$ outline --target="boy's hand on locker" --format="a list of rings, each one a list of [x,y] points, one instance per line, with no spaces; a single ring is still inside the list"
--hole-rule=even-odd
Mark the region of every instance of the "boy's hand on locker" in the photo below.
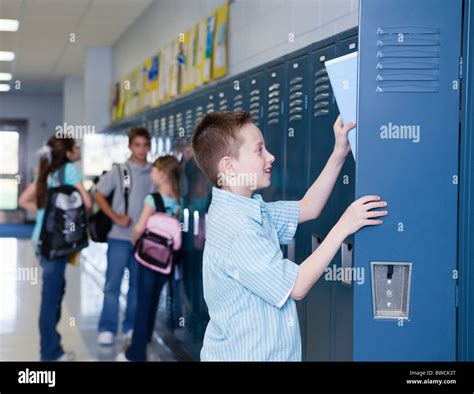
[[[345,234],[346,236],[354,233],[364,226],[371,225],[378,225],[384,222],[377,218],[388,215],[388,210],[378,211],[370,211],[373,209],[385,207],[387,206],[386,201],[382,201],[379,196],[373,195],[367,195],[356,200],[349,206],[341,217],[337,224]]]
[[[342,120],[341,115],[339,115],[334,124],[333,128],[335,137],[335,141],[334,152],[341,157],[345,158],[350,151],[350,147],[348,139],[348,132],[357,125],[353,122],[349,122],[345,125]]]
[[[118,215],[115,221],[116,224],[121,227],[128,227],[131,223],[131,219],[128,215],[122,214],[120,215]]]

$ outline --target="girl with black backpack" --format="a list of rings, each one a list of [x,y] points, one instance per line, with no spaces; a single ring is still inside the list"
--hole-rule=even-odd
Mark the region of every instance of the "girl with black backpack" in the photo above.
[[[40,353],[41,361],[70,361],[74,359],[74,352],[64,352],[60,342],[61,337],[56,329],[61,313],[61,305],[65,290],[65,269],[72,252],[87,245],[87,240],[78,243],[74,241],[77,236],[83,240],[85,229],[85,209],[90,209],[92,205],[91,199],[82,183],[82,177],[72,162],[80,160],[80,149],[74,139],[55,135],[38,152],[39,156],[39,173],[37,179],[27,187],[20,197],[19,202],[20,207],[29,210],[36,211],[36,222],[32,237],[32,240],[42,268],[42,285],[40,315],[39,319],[40,337]],[[69,227],[63,231],[58,231],[65,225]],[[69,216],[72,211],[73,217]]]

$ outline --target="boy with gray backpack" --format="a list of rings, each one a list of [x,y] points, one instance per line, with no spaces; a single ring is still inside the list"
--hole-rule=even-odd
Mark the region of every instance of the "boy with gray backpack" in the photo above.
[[[145,128],[132,128],[128,134],[129,140],[128,146],[132,153],[125,165],[119,166],[120,171],[113,169],[104,175],[98,183],[95,195],[96,201],[101,211],[111,220],[112,224],[110,231],[107,235],[107,265],[103,305],[98,328],[99,333],[98,340],[99,345],[113,345],[118,329],[119,301],[122,279],[127,268],[129,280],[125,316],[122,326],[122,331],[128,339],[132,336],[136,304],[136,282],[137,262],[134,256],[131,240],[133,227],[139,218],[143,201],[146,195],[154,190],[150,178],[151,164],[147,162],[147,157],[150,147],[151,136]],[[107,202],[108,197],[111,203]]]

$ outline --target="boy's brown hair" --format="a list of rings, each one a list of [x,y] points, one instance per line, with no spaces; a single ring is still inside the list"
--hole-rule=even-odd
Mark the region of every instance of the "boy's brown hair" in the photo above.
[[[128,131],[129,144],[133,144],[132,143],[135,138],[140,136],[143,137],[149,142],[151,141],[151,136],[149,132],[146,128],[140,127],[134,127],[136,128],[131,128],[129,132]]]
[[[253,122],[249,113],[245,112],[213,112],[208,114],[200,121],[195,130],[192,140],[192,147],[197,165],[215,186],[217,184],[218,176],[218,164],[222,157],[227,156],[238,158],[238,151],[243,142],[239,135],[240,128],[245,125]]]

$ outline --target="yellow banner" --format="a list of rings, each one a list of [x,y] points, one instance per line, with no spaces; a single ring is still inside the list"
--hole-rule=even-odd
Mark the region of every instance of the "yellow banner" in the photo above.
[[[227,53],[228,21],[228,3],[227,3],[216,11],[216,30],[214,35],[213,52],[212,79],[220,78],[227,74],[228,67],[227,62],[228,57]]]

